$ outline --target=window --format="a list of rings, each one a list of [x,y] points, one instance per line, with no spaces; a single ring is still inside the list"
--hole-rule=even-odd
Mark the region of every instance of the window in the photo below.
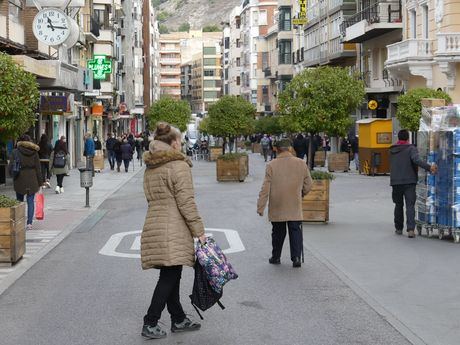
[[[239,87],[241,80],[240,76],[237,76],[236,79],[236,85],[238,85]]]
[[[203,60],[204,66],[216,66],[217,64],[217,60],[214,58],[204,58]]]
[[[268,25],[267,20],[267,10],[260,10],[259,15],[259,25]]]
[[[106,8],[107,9],[95,9],[94,12],[94,16],[96,21],[99,26],[99,28],[103,30],[105,29],[109,29],[109,19],[108,15],[110,11]]]
[[[413,38],[417,38],[417,29],[416,24],[417,26],[416,19],[416,12],[415,10],[411,10],[410,13],[410,37]]]
[[[252,11],[253,19],[253,26],[258,26],[259,24],[259,13],[258,11],[254,11],[253,13]]]
[[[224,75],[225,80],[228,80],[229,73],[229,69],[227,68],[225,68]]]
[[[230,47],[230,37],[225,37],[224,46],[225,49],[229,49]]]
[[[289,40],[279,40],[278,44],[279,46],[279,64],[291,64],[291,41]]]
[[[241,59],[239,57],[237,58],[236,59],[236,66],[239,67],[240,67],[241,63]]]
[[[269,64],[269,53],[267,52],[262,52],[262,69],[264,70],[270,67]]]
[[[279,10],[279,30],[282,31],[291,31],[291,8],[289,7],[281,7]]]
[[[216,85],[216,81],[214,80],[204,80],[204,82],[203,86],[206,88],[213,88],[217,87]]]
[[[205,91],[204,94],[204,98],[207,99],[217,99],[218,97],[218,91]]]
[[[18,0],[9,0],[8,10],[9,12],[9,19],[14,22],[21,24],[22,22],[22,6],[20,1]]]
[[[204,47],[203,50],[204,55],[216,55],[216,47]],[[228,40],[227,39],[230,40],[228,39],[230,38],[226,38],[226,41]],[[227,46],[226,44],[226,48],[228,48]],[[227,41],[226,43],[227,45]]]
[[[236,24],[236,29],[240,29],[241,21],[239,17],[236,17],[236,21],[235,26]]]
[[[423,5],[422,8],[423,27],[423,38],[428,39],[429,31],[429,24],[428,11],[428,7],[427,5]]]
[[[204,76],[209,76],[207,77],[211,76],[215,76],[215,71],[213,70],[206,70],[205,68],[204,72]]]
[[[241,44],[240,39],[236,39],[236,47],[239,48],[240,48]]]

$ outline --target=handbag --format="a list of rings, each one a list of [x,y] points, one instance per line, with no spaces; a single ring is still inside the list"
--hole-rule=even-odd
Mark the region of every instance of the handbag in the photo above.
[[[35,218],[38,220],[43,220],[44,218],[44,196],[42,188],[40,188],[40,190],[37,194],[35,200]]]

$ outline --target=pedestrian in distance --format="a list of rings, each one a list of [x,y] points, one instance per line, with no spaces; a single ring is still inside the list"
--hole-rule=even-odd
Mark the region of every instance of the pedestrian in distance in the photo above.
[[[86,168],[91,170],[93,173],[93,177],[94,175],[94,166],[93,162],[95,154],[95,143],[90,132],[87,132],[85,136],[84,155],[86,158]]]
[[[403,129],[398,132],[398,142],[390,147],[390,162],[391,166],[390,173],[390,184],[392,187],[392,198],[395,205],[394,216],[395,233],[399,235],[403,234],[404,222],[404,202],[406,209],[406,219],[408,238],[415,238],[415,214],[416,192],[416,187],[418,179],[418,166],[435,175],[438,167],[434,164],[430,165],[420,159],[417,148],[409,143],[409,133],[407,129]]]
[[[53,148],[46,134],[42,134],[39,143],[39,152],[38,152],[40,160],[42,177],[43,182],[43,187],[48,188],[51,186],[49,182],[51,177],[49,166],[49,161]]]
[[[55,189],[55,193],[58,194],[64,193],[63,182],[65,176],[68,175],[70,168],[70,156],[68,151],[66,141],[59,140],[56,145],[51,155],[49,164],[49,168],[52,173],[56,176],[57,181],[57,185]]]
[[[98,137],[99,136],[94,136],[94,139],[95,151],[99,151],[102,150],[102,144]]]
[[[128,141],[127,139],[124,139],[122,144],[121,145],[121,151],[122,159],[124,164],[125,172],[128,172],[129,168],[130,161],[132,160],[133,156],[133,149],[131,145]]]
[[[296,136],[296,137],[293,142],[293,146],[294,150],[296,153],[297,158],[304,159],[308,152],[308,142],[306,138],[300,133]]]
[[[265,133],[260,142],[265,162],[267,162],[269,149],[270,149],[270,140],[267,135]]]
[[[351,150],[353,157],[354,162],[356,170],[359,172],[360,172],[359,153],[359,136],[357,135],[356,134],[354,138],[351,142]]]
[[[121,146],[122,144],[122,138],[119,137],[114,145],[114,149],[117,166],[117,172],[120,172],[121,165],[123,161],[122,156]]]
[[[111,170],[114,170],[115,166],[116,156],[114,148],[117,140],[113,137],[111,133],[108,133],[108,136],[106,142],[106,146],[109,164]]]
[[[302,159],[293,156],[289,151],[291,144],[290,139],[282,139],[277,142],[277,148],[278,153],[277,158],[269,163],[266,168],[265,178],[260,192],[257,204],[257,213],[262,217],[268,200],[268,217],[272,225],[272,255],[268,262],[271,264],[280,264],[281,253],[286,233],[286,226],[289,230],[290,250],[293,267],[301,267],[301,255],[303,246],[302,225],[303,216],[302,211],[302,197],[310,191],[312,184],[309,168]]]
[[[154,268],[160,270],[159,279],[155,288],[149,309],[144,317],[144,325],[142,331],[142,335],[149,338],[166,338],[166,332],[157,324],[166,305],[171,317],[171,332],[193,331],[200,329],[201,325],[187,317],[180,302],[180,283],[183,266],[193,266],[195,260],[194,237],[199,239],[202,243],[206,241],[203,222],[198,212],[194,197],[194,191],[191,170],[191,162],[181,151],[181,134],[179,130],[166,123],[158,123],[154,137],[154,141],[150,144],[149,150],[143,156],[146,167],[144,175],[144,190],[148,204],[148,209],[141,237],[141,253],[142,269],[149,269]]]
[[[12,153],[9,164],[9,170],[10,174],[13,178],[13,184],[16,195],[16,199],[22,203],[26,197],[27,207],[27,230],[31,230],[33,221],[35,207],[34,205],[35,195],[39,190],[43,183],[39,154],[40,147],[32,142],[30,136],[25,134],[21,137]]]

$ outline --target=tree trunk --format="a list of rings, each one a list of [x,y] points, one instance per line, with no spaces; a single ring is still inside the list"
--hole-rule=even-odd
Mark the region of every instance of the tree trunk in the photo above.
[[[227,142],[226,137],[223,138],[222,152],[223,156],[225,154],[225,150],[226,142],[226,140]]]

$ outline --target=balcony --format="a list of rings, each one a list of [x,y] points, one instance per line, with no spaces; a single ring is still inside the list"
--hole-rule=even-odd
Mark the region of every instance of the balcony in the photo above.
[[[99,26],[97,22],[94,18],[94,17],[88,14],[83,14],[81,17],[82,22],[81,24],[85,37],[88,42],[96,42],[100,34]]]
[[[392,64],[405,61],[412,60],[431,60],[433,57],[433,40],[427,39],[410,39],[390,45],[387,46],[388,55],[387,64]]]
[[[160,70],[160,74],[171,75],[177,75],[181,74],[181,72],[179,68],[161,68]]]
[[[460,59],[460,33],[437,33],[437,39],[438,45],[437,56],[448,57],[457,58],[455,59]]]
[[[345,20],[340,27],[344,42],[355,43],[360,43],[382,35],[395,30],[402,30],[402,19],[400,3],[399,1],[379,1]]]
[[[161,84],[170,84],[174,85],[182,83],[181,82],[179,78],[178,79],[174,78],[161,78],[160,81]]]
[[[164,65],[167,64],[172,65],[176,65],[181,63],[181,59],[179,58],[160,58],[160,64]]]

